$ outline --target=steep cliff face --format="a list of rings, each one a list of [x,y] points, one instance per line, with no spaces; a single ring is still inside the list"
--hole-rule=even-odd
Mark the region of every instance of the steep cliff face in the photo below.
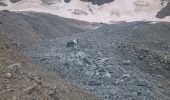
[[[168,16],[170,16],[170,2],[169,2],[166,7],[162,9],[157,13],[156,17],[158,18],[162,18],[162,19]]]
[[[101,22],[110,23],[116,21],[129,21],[127,22],[136,21],[144,21],[142,20],[149,21],[170,21],[169,12],[170,10],[168,0],[3,0],[3,3],[7,4],[9,6],[0,6],[0,10],[9,9],[7,10],[18,11],[30,11],[41,12],[45,12],[57,15],[64,17],[69,18],[91,22]]]

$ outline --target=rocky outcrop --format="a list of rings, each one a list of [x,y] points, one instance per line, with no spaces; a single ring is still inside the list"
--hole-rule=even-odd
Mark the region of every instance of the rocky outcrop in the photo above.
[[[156,17],[159,18],[163,19],[164,18],[168,16],[170,16],[170,2],[169,2],[166,7],[162,9],[157,13]]]

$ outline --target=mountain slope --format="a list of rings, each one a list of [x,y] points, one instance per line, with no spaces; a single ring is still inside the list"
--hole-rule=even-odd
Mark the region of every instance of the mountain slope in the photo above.
[[[66,99],[73,100],[97,100],[97,98],[91,94],[89,94],[83,91],[75,86],[70,84],[62,79],[57,75],[54,73],[48,72],[40,66],[32,63],[31,61],[26,58],[18,51],[16,49],[12,44],[13,43],[0,33],[0,100],[31,100],[35,99],[42,100],[68,100]]]
[[[22,48],[23,49],[30,46],[35,43],[44,42],[51,39],[55,39],[57,37],[62,37],[74,34],[85,31],[93,29],[98,26],[97,24],[89,23],[63,18],[56,16],[44,13],[37,13],[31,12],[23,13],[25,12],[19,13],[18,13],[7,11],[1,11],[0,14],[0,33],[6,35],[9,39],[13,40],[13,41],[18,48]]]
[[[170,23],[164,23],[142,22],[136,22],[132,23],[125,23],[113,25],[107,25],[96,30],[56,39],[50,41],[42,44],[38,44],[25,51],[25,54],[36,63],[46,66],[49,71],[53,71],[58,73],[62,77],[78,85],[84,89],[86,89],[94,93],[102,99],[111,100],[132,100],[130,99],[139,100],[147,99],[150,100],[168,100],[170,97],[170,89],[169,85],[170,81],[170,73],[169,69],[170,63],[170,39],[169,41],[170,33]]]

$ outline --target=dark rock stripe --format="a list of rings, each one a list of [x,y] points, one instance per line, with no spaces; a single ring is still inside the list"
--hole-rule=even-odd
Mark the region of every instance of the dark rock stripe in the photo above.
[[[170,16],[170,1],[167,5],[167,6],[157,13],[156,17],[162,19],[166,17],[166,16]]]

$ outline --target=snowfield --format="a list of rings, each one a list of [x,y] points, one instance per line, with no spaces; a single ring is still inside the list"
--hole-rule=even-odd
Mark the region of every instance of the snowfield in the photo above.
[[[102,4],[103,5],[98,5],[91,2],[86,2],[79,0],[71,0],[69,3],[69,0],[47,0],[49,1],[43,0],[22,0],[15,3],[10,2],[10,0],[4,0],[2,1],[8,5],[9,6],[0,6],[0,10],[4,10],[19,11],[29,11],[40,12],[44,12],[64,17],[69,18],[86,21],[89,22],[97,22],[108,23],[112,23],[116,21],[124,21],[128,22],[137,21],[164,21],[168,22],[170,21],[170,17],[161,18],[161,19],[156,17],[157,13],[167,6],[168,2],[164,1],[162,4],[162,0],[115,0],[111,2]]]

